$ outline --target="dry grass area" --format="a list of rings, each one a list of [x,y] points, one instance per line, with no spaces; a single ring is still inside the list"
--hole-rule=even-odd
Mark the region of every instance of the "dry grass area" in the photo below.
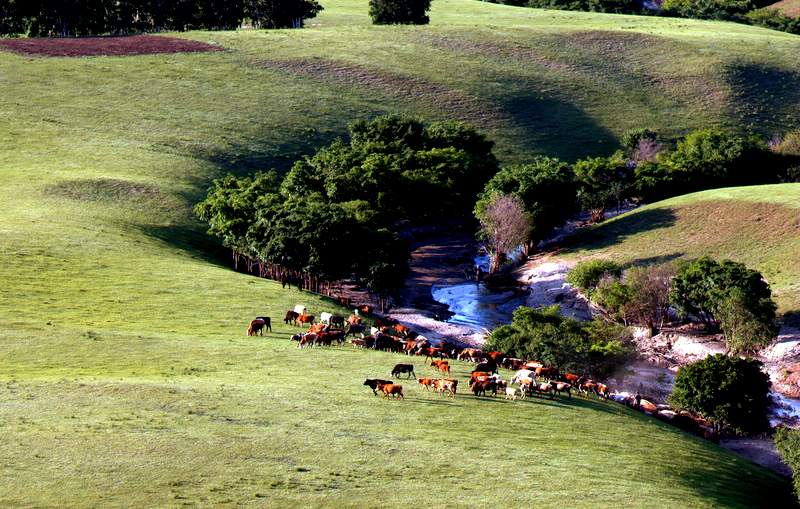
[[[67,38],[34,38],[0,39],[0,49],[24,55],[55,57],[119,56],[177,53],[185,53],[221,51],[221,47],[201,42],[172,37],[147,35],[136,35],[134,36]]]
[[[769,8],[778,9],[788,16],[795,17],[800,17],[800,0],[782,0],[769,6]]]

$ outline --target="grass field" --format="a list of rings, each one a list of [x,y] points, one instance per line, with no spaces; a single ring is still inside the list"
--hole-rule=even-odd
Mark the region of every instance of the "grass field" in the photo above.
[[[225,52],[127,57],[43,58],[0,53],[0,434],[0,506],[140,506],[209,505],[461,506],[620,507],[749,507],[766,503],[762,493],[788,494],[790,484],[716,447],[614,406],[594,402],[509,404],[466,397],[444,404],[411,388],[407,402],[379,401],[359,385],[365,376],[385,374],[394,358],[360,351],[297,351],[285,341],[290,328],[279,327],[270,339],[244,338],[246,321],[259,313],[277,317],[299,301],[315,312],[334,307],[318,298],[235,273],[189,212],[214,175],[273,166],[284,169],[297,157],[341,134],[349,121],[385,111],[406,111],[430,118],[458,118],[474,122],[496,139],[503,162],[518,162],[540,151],[569,158],[611,150],[619,133],[631,126],[650,125],[671,136],[703,125],[754,125],[769,134],[798,126],[800,38],[736,24],[517,9],[466,0],[436,0],[430,27],[371,27],[366,18],[366,1],[325,1],[326,11],[303,31],[192,33],[178,35],[225,46]]]
[[[625,264],[655,263],[708,255],[719,259],[727,258],[743,263],[762,272],[769,282],[781,314],[800,316],[800,260],[797,255],[800,251],[800,184],[772,185],[720,189],[686,195],[649,205],[609,220],[578,236],[564,251],[564,255],[571,258],[594,256],[609,257]]]

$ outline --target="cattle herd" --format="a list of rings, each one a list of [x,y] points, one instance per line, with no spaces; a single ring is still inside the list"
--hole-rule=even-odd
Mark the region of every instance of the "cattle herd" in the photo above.
[[[374,319],[375,326],[368,329],[358,311],[371,313],[366,309],[357,310],[349,317],[323,312],[318,322],[303,306],[299,305],[286,313],[283,323],[309,327],[306,331],[291,335],[290,339],[297,342],[300,349],[344,344],[349,336],[351,344],[360,348],[386,351],[424,358],[424,364],[438,373],[437,377],[418,377],[411,362],[397,363],[390,372],[391,378],[413,380],[426,391],[453,398],[457,396],[459,381],[451,376],[450,361],[455,359],[475,363],[468,380],[469,389],[475,396],[504,395],[505,399],[514,401],[533,396],[552,399],[563,396],[571,399],[574,392],[586,397],[595,396],[603,400],[610,399],[633,407],[691,433],[713,440],[718,440],[718,431],[710,421],[684,410],[677,411],[665,405],[657,405],[642,398],[638,394],[612,393],[607,385],[575,373],[560,373],[558,369],[536,361],[514,358],[497,351],[485,351],[474,348],[464,348],[444,340],[435,344],[427,338],[389,318]],[[374,378],[364,380],[363,385],[369,387],[375,395],[383,394],[385,398],[404,399],[403,386],[396,381]],[[270,317],[260,316],[251,321],[246,330],[248,336],[263,335],[264,330],[272,331]],[[499,366],[515,372],[509,380],[503,380],[499,373]]]

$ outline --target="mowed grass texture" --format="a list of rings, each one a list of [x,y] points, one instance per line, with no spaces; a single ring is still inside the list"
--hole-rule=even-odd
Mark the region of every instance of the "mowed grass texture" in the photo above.
[[[429,27],[371,27],[362,1],[325,2],[326,11],[305,30],[177,34],[225,47],[224,52],[126,57],[47,58],[0,53],[0,426],[0,506],[175,506],[179,505],[364,506],[715,507],[768,505],[765,494],[788,495],[789,483],[714,446],[608,403],[578,401],[570,403],[477,401],[469,395],[447,403],[409,386],[407,401],[381,401],[360,384],[366,376],[385,376],[398,356],[347,349],[299,351],[286,338],[296,329],[279,323],[285,310],[302,302],[314,313],[338,308],[318,298],[231,271],[228,254],[205,236],[190,211],[215,175],[273,167],[280,169],[341,133],[349,121],[390,110],[473,122],[495,139],[504,162],[521,162],[539,151],[570,158],[612,150],[614,140],[626,127],[648,125],[670,135],[699,126],[753,124],[769,132],[796,125],[798,38],[741,25],[516,9],[481,2],[437,0]],[[269,338],[245,338],[247,320],[266,313],[278,324]],[[455,367],[462,380],[468,366]]]
[[[796,321],[800,308],[800,183],[719,189],[690,194],[649,205],[609,220],[579,235],[562,251],[567,258],[606,257],[628,265],[659,263],[708,255],[718,259],[728,258],[742,263],[761,272],[769,282],[780,312]]]

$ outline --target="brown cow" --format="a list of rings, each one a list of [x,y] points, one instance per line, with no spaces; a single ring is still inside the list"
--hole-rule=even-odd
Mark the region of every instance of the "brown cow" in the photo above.
[[[542,366],[535,369],[535,373],[537,377],[541,377],[547,379],[552,379],[556,377],[558,373],[557,369],[553,367],[546,367]]]
[[[571,373],[566,373],[562,376],[562,380],[572,385],[577,385],[581,377],[578,375]]]
[[[356,325],[361,323],[362,322],[362,318],[355,314],[353,314],[348,317],[347,322],[351,325]]]
[[[380,390],[381,385],[392,384],[392,381],[377,379],[366,379],[363,384],[364,385],[370,387],[372,390],[374,395],[377,395],[377,391]]]
[[[295,325],[297,325],[297,320],[300,315],[296,312],[292,310],[288,310],[285,315],[284,322],[284,323],[288,325],[290,321],[291,322]]]
[[[390,383],[391,384],[384,384],[379,386],[379,389],[384,393],[384,397],[388,398],[390,394],[394,399],[397,395],[402,399],[404,399],[402,385]]]
[[[313,347],[313,345],[317,339],[317,333],[308,333],[303,335],[298,344],[298,348]]]
[[[504,353],[497,351],[492,351],[484,354],[485,357],[491,361],[497,364],[501,364],[506,357]]]
[[[488,390],[492,391],[493,395],[496,395],[497,391],[497,386],[495,382],[490,380],[479,380],[472,384],[471,389],[475,396],[482,395],[486,396],[486,391]]]
[[[566,392],[571,400],[571,386],[569,383],[563,382],[549,381],[555,393],[560,395],[562,392]]]
[[[448,361],[444,360],[432,360],[430,366],[433,367],[437,371],[448,374],[450,373],[450,367]]]
[[[600,383],[599,382],[596,386],[596,390],[595,391],[598,396],[602,399],[609,399],[610,394],[610,390],[608,386],[604,384]]]
[[[427,390],[434,386],[436,379],[430,378],[418,378],[417,381],[420,385],[422,385],[424,390]]]
[[[254,336],[257,334],[263,335],[263,331],[267,323],[262,319],[255,319],[251,321],[246,330],[247,336]]]
[[[315,319],[314,315],[311,315],[303,314],[299,316],[298,315],[297,322],[302,325],[305,324],[313,324]]]
[[[308,332],[316,333],[320,333],[325,331],[328,329],[328,325],[323,323],[319,323],[315,324],[312,323],[309,328]]]
[[[444,379],[434,379],[434,387],[433,385],[434,392],[439,393],[443,395],[447,393],[454,398],[457,392],[457,387],[458,381],[454,379],[450,378]]]
[[[469,385],[471,386],[477,381],[486,380],[492,376],[492,373],[488,372],[474,371],[471,373]]]

